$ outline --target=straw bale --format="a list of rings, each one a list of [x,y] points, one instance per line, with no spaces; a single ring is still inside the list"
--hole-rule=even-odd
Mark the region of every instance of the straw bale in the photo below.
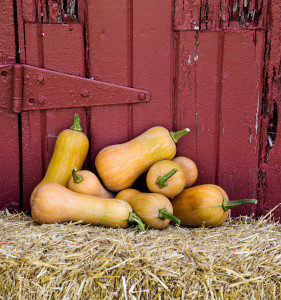
[[[135,227],[127,229],[115,229],[82,225],[81,222],[61,224],[37,225],[30,217],[23,214],[10,214],[7,210],[0,213],[0,299],[138,299],[281,299],[281,225],[270,218],[255,219],[248,217],[228,220],[224,225],[216,228],[187,228],[170,225],[164,230],[148,230],[144,233],[138,231]]]

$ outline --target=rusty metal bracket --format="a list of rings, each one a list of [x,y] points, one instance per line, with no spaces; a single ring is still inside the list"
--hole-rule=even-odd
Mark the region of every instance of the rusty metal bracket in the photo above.
[[[131,104],[149,101],[151,96],[149,91],[118,85],[63,73],[21,64],[13,64],[11,65],[0,65],[0,108],[9,109],[17,113],[24,111],[42,110],[53,109],[114,105],[127,104]]]

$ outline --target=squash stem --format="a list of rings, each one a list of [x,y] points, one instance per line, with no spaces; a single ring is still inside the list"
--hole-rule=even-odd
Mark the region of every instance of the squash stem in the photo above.
[[[75,114],[74,118],[74,122],[72,126],[69,128],[75,131],[83,132],[81,131],[83,131],[81,126],[79,114]]]
[[[223,202],[222,207],[224,211],[226,211],[233,207],[235,207],[245,204],[257,204],[258,201],[255,199],[246,199],[236,200],[232,200],[232,201],[224,199]]]
[[[179,138],[180,138],[186,134],[186,133],[190,132],[190,129],[188,128],[186,128],[180,131],[174,132],[170,132],[170,135],[174,142],[177,143]]]
[[[83,181],[83,177],[81,175],[77,174],[77,169],[75,166],[72,170],[72,176],[74,180],[74,183],[78,183],[77,184],[82,182]]]
[[[167,180],[172,176],[179,170],[175,168],[173,169],[164,175],[163,176],[159,176],[155,183],[160,189],[161,189],[167,186]]]
[[[129,214],[128,221],[127,219],[128,223],[137,223],[137,225],[140,231],[145,231],[145,225],[142,221],[135,213],[131,212]]]
[[[180,225],[181,221],[181,220],[177,218],[177,217],[170,213],[164,208],[160,209],[159,210],[158,218],[162,220],[169,219],[176,223],[176,224]]]

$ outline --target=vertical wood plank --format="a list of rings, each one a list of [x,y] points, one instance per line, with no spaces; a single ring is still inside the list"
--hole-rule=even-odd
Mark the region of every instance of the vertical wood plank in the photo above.
[[[0,148],[0,176],[1,180],[0,187],[0,210],[7,208],[11,211],[20,210],[20,170],[19,147],[18,124],[18,115],[8,110],[0,109],[0,141],[1,139]],[[14,11],[13,2],[8,0],[2,0],[0,6],[0,64],[10,64],[16,62],[16,47],[14,21]],[[0,81],[4,75],[0,74]],[[3,79],[5,81],[5,75]]]
[[[257,192],[258,166],[260,119],[262,89],[263,56],[264,46],[264,31],[241,31],[239,32],[226,32],[224,40],[222,85],[221,96],[220,129],[218,161],[219,165],[217,183],[228,192],[230,199],[257,198]],[[232,209],[233,216],[255,213],[257,206],[247,205]]]
[[[280,206],[273,212],[275,216],[281,219],[281,187],[280,183],[281,173],[281,139],[280,135],[281,131],[281,100],[281,40],[280,34],[281,28],[281,8],[280,1],[275,0],[270,2],[270,12],[268,20],[268,28],[266,38],[266,49],[264,65],[265,71],[262,124],[260,162],[259,195],[260,197],[259,214],[263,216],[278,205]]]
[[[74,114],[79,113],[84,131],[87,135],[86,114],[86,109],[62,109],[60,110],[52,110],[44,112],[34,112],[24,113],[22,121],[23,143],[26,148],[23,152],[23,167],[24,171],[23,178],[24,193],[23,191],[24,210],[29,212],[29,198],[33,189],[41,180],[45,173],[51,158],[57,136],[63,130],[68,128],[72,125]],[[26,32],[30,33],[26,41],[26,50],[27,64],[32,63],[33,65],[40,64],[41,67],[52,70],[60,71],[80,76],[85,76],[85,60],[83,24],[26,24]],[[34,170],[33,176],[31,176],[30,168]],[[34,44],[35,39],[40,40]],[[76,87],[68,87],[72,90]]]
[[[99,80],[127,86],[131,85],[130,52],[130,1],[126,0],[118,0],[114,1],[106,0],[88,0],[87,32],[89,55],[88,65],[89,69],[89,76]],[[95,107],[89,109],[91,140],[91,168],[94,169],[94,160],[97,153],[104,147],[113,144],[125,142],[130,138],[130,105]]]
[[[175,120],[177,129],[188,127],[191,129],[184,143],[178,144],[178,155],[186,156],[190,158],[196,163],[199,172],[196,184],[215,183],[216,176],[217,147],[219,84],[220,70],[221,32],[206,32],[187,31],[177,33],[176,53],[175,110]]]
[[[135,0],[132,7],[133,15],[133,19],[132,34],[133,38],[132,45],[133,86],[145,89],[150,91],[152,96],[151,101],[145,104],[133,105],[133,136],[137,135],[149,128],[156,125],[161,125],[172,131],[173,123],[173,53],[173,19],[173,1],[162,0],[158,1],[140,0]],[[187,138],[183,137],[180,143]]]

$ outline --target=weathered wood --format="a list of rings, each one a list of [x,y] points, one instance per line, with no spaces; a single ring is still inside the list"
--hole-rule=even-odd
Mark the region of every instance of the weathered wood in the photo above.
[[[221,56],[222,34],[218,32],[210,32],[187,31],[176,33],[176,64],[175,99],[175,120],[177,129],[189,127],[191,130],[187,137],[185,142],[179,143],[178,148],[178,155],[186,156],[190,158],[196,163],[199,173],[196,184],[210,183],[214,183],[216,179],[217,169],[217,145],[219,121],[219,102],[221,63]]]
[[[0,109],[0,141],[1,139],[0,148],[0,166],[1,164],[0,175],[1,180],[0,187],[0,210],[6,208],[12,211],[16,210],[20,211],[20,154],[18,134],[18,115],[6,109]],[[0,6],[0,64],[10,64],[16,62],[16,47],[14,21],[13,2],[8,0],[2,0]],[[7,73],[3,72],[0,76],[0,80],[8,80]],[[12,92],[9,91],[11,98]]]
[[[163,126],[170,130],[173,129],[173,73],[174,61],[172,21],[173,19],[173,1],[162,0],[160,1],[137,0],[133,2],[132,12],[133,16],[132,23],[132,74],[133,76],[132,83],[134,87],[143,88],[151,92],[151,101],[145,104],[140,104],[133,106],[132,136],[136,136],[150,127],[157,125]],[[179,143],[182,143],[188,140],[188,136],[184,136]]]
[[[87,133],[86,118],[86,113],[85,109],[63,109],[61,110],[52,110],[45,112],[32,112],[23,114],[22,123],[22,139],[25,149],[23,152],[23,169],[25,170],[23,174],[23,206],[25,211],[29,211],[29,198],[33,189],[41,180],[45,173],[52,155],[55,142],[57,135],[63,130],[70,127],[73,122],[74,113],[79,113],[85,133]],[[26,24],[26,30],[29,34],[26,40],[26,63],[52,70],[60,71],[75,75],[85,76],[85,66],[83,28],[82,24]],[[31,177],[31,170],[33,170],[33,176]]]
[[[201,1],[187,0],[183,1],[177,0],[175,2],[175,7],[174,30],[185,30],[200,29],[204,30],[217,29],[242,29],[265,28],[267,12],[267,1],[243,0],[238,1],[228,0],[205,0]]]
[[[112,1],[108,0],[104,1],[89,0],[87,9],[88,13],[87,18],[87,29],[86,29],[88,48],[88,75],[94,79],[127,86],[131,86],[131,52],[130,48],[131,42],[130,9],[130,5],[129,1],[125,0]],[[94,165],[95,157],[100,150],[106,146],[127,141],[130,137],[131,117],[131,109],[129,105],[123,105],[119,106],[95,107],[89,110],[90,121],[89,126],[91,134],[91,159],[90,168],[94,170]]]
[[[281,107],[280,103],[281,95],[281,41],[280,35],[281,25],[281,6],[280,1],[271,1],[266,40],[267,40],[264,67],[265,65],[264,84],[263,109],[262,120],[261,140],[260,163],[259,191],[260,205],[260,214],[265,214],[281,203],[281,187],[280,183],[281,173],[281,136],[280,138],[281,126],[280,118],[281,114]],[[279,206],[275,213],[276,216],[281,217],[281,207]]]
[[[262,86],[264,39],[264,31],[250,31],[246,30],[237,32],[226,32],[224,35],[224,44],[222,60],[222,77],[220,107],[219,120],[219,149],[217,161],[218,165],[217,183],[227,191],[230,199],[257,198],[258,164],[260,122],[262,91]],[[256,207],[252,205],[248,205],[233,209],[234,216],[241,214],[255,213]]]

